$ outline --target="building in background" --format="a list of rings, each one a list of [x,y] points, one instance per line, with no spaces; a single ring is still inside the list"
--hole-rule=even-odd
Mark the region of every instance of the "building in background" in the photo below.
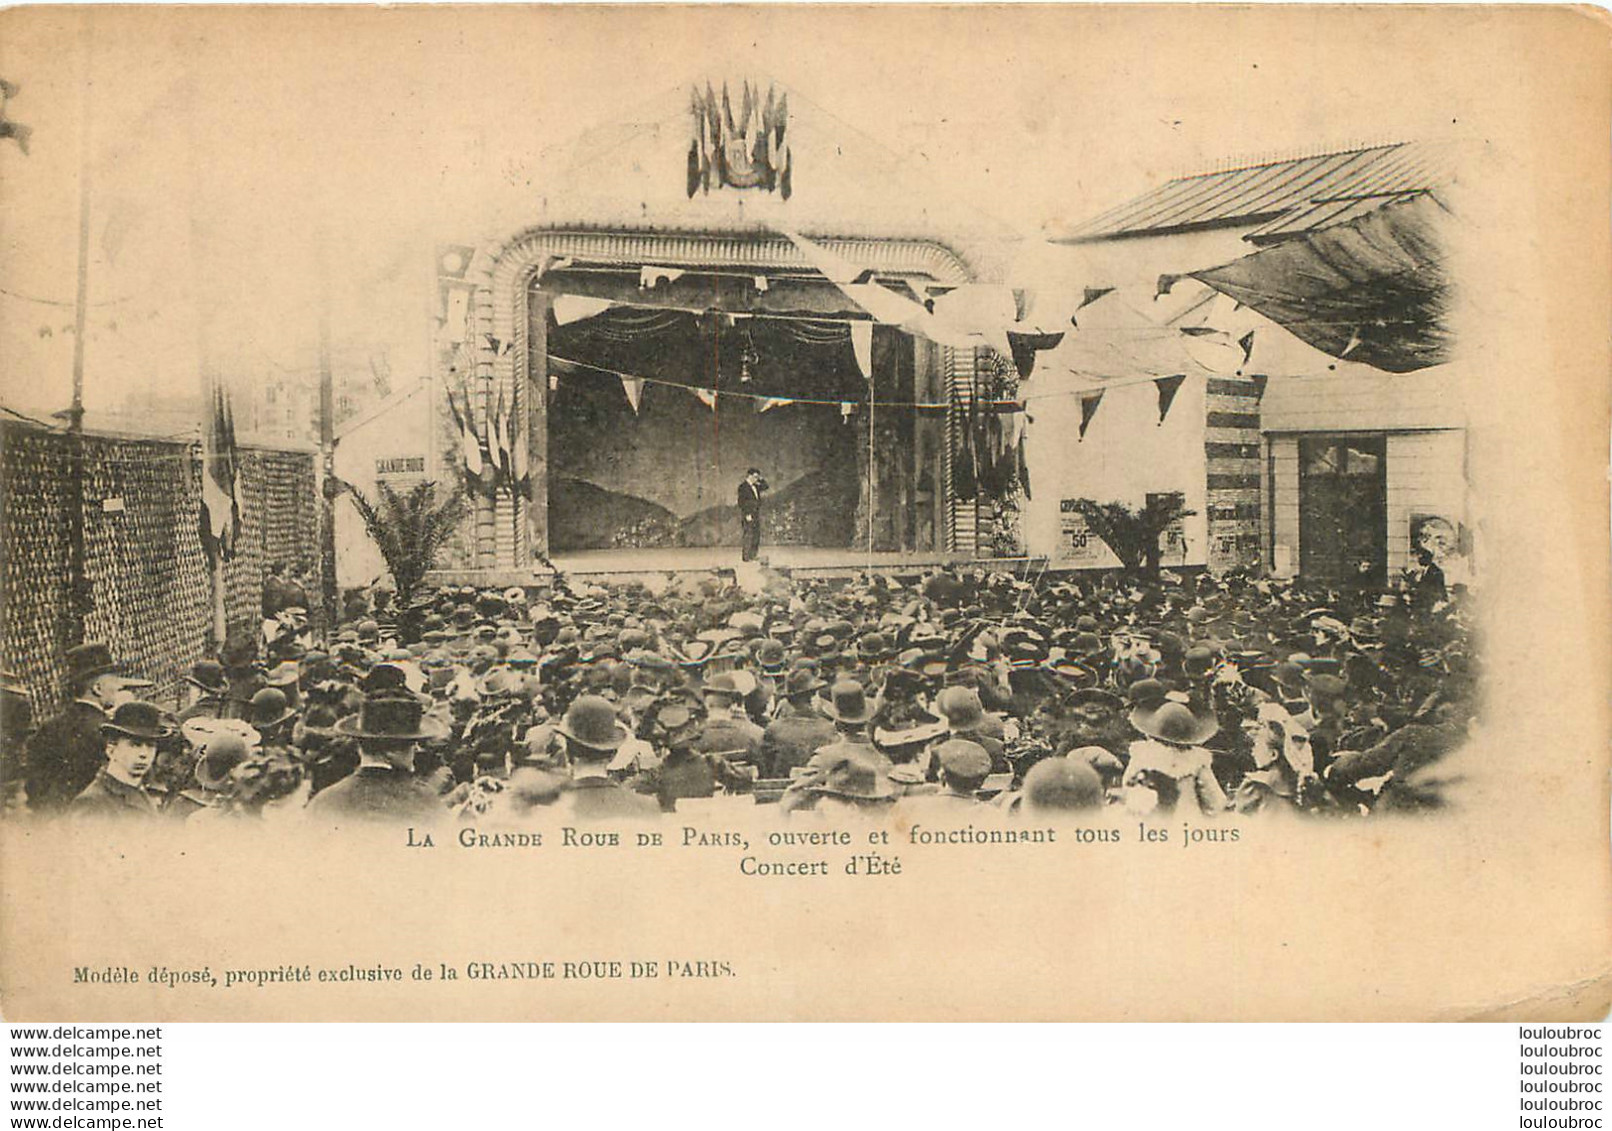
[[[1141,504],[1149,492],[1179,491],[1197,514],[1183,525],[1181,564],[1260,569],[1335,583],[1381,583],[1414,562],[1417,545],[1430,547],[1453,582],[1470,576],[1471,545],[1462,367],[1452,348],[1446,230],[1467,154],[1461,146],[1404,142],[1178,177],[1055,238],[1068,255],[1057,266],[1065,286],[1079,282],[1091,298],[1065,348],[1048,356],[1040,403],[1031,403],[1033,468],[1045,468],[1027,525],[1031,550],[1074,565],[1112,565],[1105,547],[1093,547],[1065,501],[1079,496]]]
[[[436,467],[433,436],[436,427],[431,380],[420,380],[337,426],[334,468],[337,478],[363,492],[371,501],[378,499],[382,483],[401,493],[428,479],[428,469]],[[362,586],[386,576],[386,565],[350,498],[344,494],[334,502],[337,581],[341,587]],[[451,477],[438,483],[444,493],[459,486]]]

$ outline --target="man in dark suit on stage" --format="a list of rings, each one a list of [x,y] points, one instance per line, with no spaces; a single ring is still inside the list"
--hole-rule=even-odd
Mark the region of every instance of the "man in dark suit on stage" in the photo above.
[[[761,523],[761,495],[770,488],[758,469],[751,467],[738,487],[737,500],[741,524],[742,561],[752,561],[757,558],[759,551]]]

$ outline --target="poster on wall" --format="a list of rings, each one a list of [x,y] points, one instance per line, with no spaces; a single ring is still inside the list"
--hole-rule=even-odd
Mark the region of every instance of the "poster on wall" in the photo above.
[[[1075,567],[1102,568],[1116,564],[1116,559],[1104,541],[1088,528],[1085,518],[1076,508],[1077,499],[1061,499],[1060,504],[1060,555],[1064,561]]]
[[[1164,566],[1181,566],[1187,563],[1187,550],[1184,515],[1176,518],[1165,527],[1159,535],[1160,551],[1160,564]],[[1173,501],[1180,504],[1184,496],[1179,492],[1150,492],[1147,496],[1147,507],[1152,508],[1166,505]]]
[[[1427,551],[1444,574],[1446,584],[1470,585],[1472,581],[1472,541],[1469,529],[1457,519],[1435,514],[1413,513],[1409,519],[1409,544],[1411,552],[1411,566],[1418,563],[1418,551]]]

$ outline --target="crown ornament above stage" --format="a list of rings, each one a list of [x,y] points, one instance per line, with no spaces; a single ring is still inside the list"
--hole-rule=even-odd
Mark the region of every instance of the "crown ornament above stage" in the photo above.
[[[724,81],[719,95],[708,80],[703,91],[696,85],[691,91],[690,113],[691,135],[687,167],[687,196],[728,188],[776,192],[787,201],[793,192],[793,167],[788,128],[788,95],[769,83],[763,96],[760,86],[744,80],[736,96]]]

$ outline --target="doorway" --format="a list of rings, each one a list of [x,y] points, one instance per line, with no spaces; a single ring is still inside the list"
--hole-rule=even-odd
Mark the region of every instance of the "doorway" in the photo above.
[[[1306,578],[1324,583],[1381,587],[1386,584],[1387,546],[1386,437],[1382,434],[1342,436],[1304,436],[1299,439],[1300,574]]]

